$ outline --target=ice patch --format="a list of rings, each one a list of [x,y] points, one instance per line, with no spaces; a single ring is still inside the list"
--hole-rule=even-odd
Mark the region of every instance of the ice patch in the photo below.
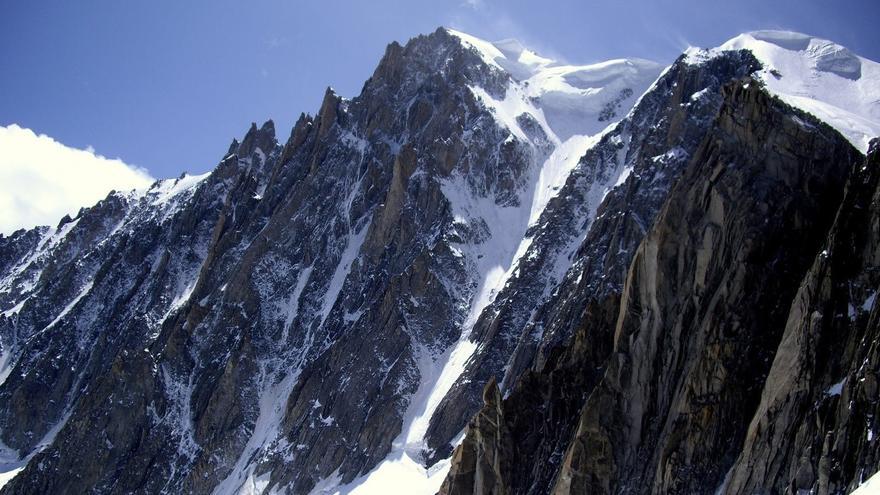
[[[434,369],[433,362],[426,366],[420,366],[420,371],[426,372],[422,379],[422,383],[419,390],[411,402],[418,407],[411,407],[415,415],[408,420],[408,427],[404,429],[404,450],[413,458],[420,458],[422,451],[425,447],[424,438],[431,418],[442,400],[463,371],[468,360],[476,349],[476,343],[470,340],[469,331],[448,351],[436,361],[444,363],[438,374]]]
[[[1,488],[14,478],[14,477],[26,467],[26,464],[18,462],[20,463],[0,463],[0,488]]]
[[[843,386],[847,378],[845,378],[840,381],[834,384],[825,391],[825,396],[837,396],[841,395]]]
[[[32,339],[38,335],[51,329],[65,317],[93,287],[93,281],[89,281],[80,291],[51,322],[47,326],[31,335],[28,340]]]
[[[282,341],[286,341],[292,324],[299,312],[299,301],[303,291],[311,275],[313,267],[310,266],[300,271],[298,275],[296,284],[285,309],[285,320]]]
[[[8,447],[0,441],[0,489],[15,477],[20,472],[26,467],[28,460],[20,459],[17,451]]]
[[[873,309],[874,303],[876,296],[876,291],[872,291],[872,292],[865,300],[862,305],[862,311],[869,312]]]
[[[349,234],[346,244],[346,247],[342,254],[339,262],[330,281],[322,303],[320,325],[322,326],[329,315],[336,301],[353,264],[359,253],[366,236],[370,222],[366,222],[359,231]]]
[[[264,449],[279,438],[280,427],[284,417],[285,406],[292,390],[299,376],[299,371],[290,372],[281,380],[276,383],[271,383],[275,378],[275,373],[269,372],[266,366],[261,366],[262,381],[264,385],[259,401],[259,414],[250,437],[231,472],[213,491],[213,495],[234,494],[263,493],[261,491],[246,491],[257,486],[253,474],[256,464],[254,457],[259,451]]]
[[[676,147],[662,154],[652,157],[652,161],[656,163],[667,163],[675,161],[679,161],[687,158],[688,155],[686,151],[679,147]]]
[[[166,364],[161,369],[161,379],[166,397],[170,400],[170,406],[161,418],[154,415],[154,422],[158,425],[166,425],[178,441],[177,453],[191,463],[198,454],[199,446],[195,439],[194,428],[192,420],[192,408],[191,399],[193,391],[193,375],[191,374],[185,377],[186,381],[175,376]],[[175,462],[172,466],[172,472],[168,479],[173,479],[179,466]]]
[[[433,495],[437,493],[451,466],[450,460],[446,459],[440,461],[430,468],[426,468],[414,460],[405,452],[399,452],[387,458],[371,472],[355,480],[351,484],[337,488],[329,488],[322,491],[313,491],[314,494],[353,495],[384,495],[396,493],[401,493],[403,487],[408,495]]]
[[[699,100],[701,99],[709,93],[709,89],[708,87],[703,89],[692,94],[690,98],[690,101],[694,102]]]
[[[7,446],[2,442],[0,442],[0,489],[10,481],[19,473],[25,469],[32,458],[53,443],[58,433],[64,426],[70,418],[71,411],[67,410],[62,417],[46,434],[37,444],[31,452],[23,458],[19,456],[19,452]]]
[[[154,332],[148,337],[151,341],[159,336],[162,323],[176,311],[186,304],[190,299],[198,283],[201,267],[199,264],[188,273],[176,279],[177,284],[176,295],[169,305],[165,313],[154,325]]]
[[[337,470],[332,475],[318,482],[309,493],[309,495],[331,495],[340,493],[337,488],[337,487],[341,480],[341,476]]]
[[[19,313],[23,307],[25,303],[29,298],[29,296],[20,301],[14,306],[8,310],[1,312],[0,313],[3,317],[9,317],[15,315]]]
[[[263,494],[269,483],[271,478],[271,472],[267,471],[267,472],[255,477],[251,474],[239,490],[238,495],[259,495]]]
[[[527,97],[518,85],[511,84],[503,100],[496,100],[482,88],[475,86],[469,87],[475,97],[479,100],[494,114],[495,118],[517,138],[523,142],[530,142],[529,138],[518,123],[518,117],[523,114],[529,114],[538,121],[545,133],[554,140],[555,136],[544,118],[542,111],[529,104]]]
[[[3,346],[2,351],[0,354],[0,385],[4,384],[15,364],[12,360],[13,351],[11,342],[0,342]]]

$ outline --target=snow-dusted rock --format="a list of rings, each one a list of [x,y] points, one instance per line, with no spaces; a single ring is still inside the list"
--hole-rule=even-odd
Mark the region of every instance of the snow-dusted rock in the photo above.
[[[146,190],[114,194],[58,224],[0,237],[0,474],[8,492],[109,493],[387,493],[393,484],[405,484],[410,493],[435,493],[450,467],[449,457],[472,416],[481,409],[484,385],[496,377],[501,388],[489,390],[495,408],[517,387],[545,383],[539,376],[576,352],[598,359],[610,352],[611,330],[604,327],[585,340],[583,324],[595,313],[614,314],[632,258],[676,182],[714,127],[724,84],[748,75],[792,104],[832,110],[814,113],[857,141],[874,130],[875,108],[853,95],[870,93],[876,65],[827,42],[797,35],[752,33],[711,51],[690,51],[669,68],[645,60],[623,59],[583,66],[563,64],[540,56],[512,40],[490,43],[453,30],[441,29],[402,45],[392,42],[359,96],[347,100],[328,88],[315,116],[301,115],[286,141],[277,141],[273,122],[252,126],[210,174],[159,181]],[[548,414],[560,419],[532,449],[542,462],[521,472],[548,482],[558,466],[588,387],[601,377],[569,374]],[[793,128],[809,134],[818,122],[792,114]],[[807,77],[836,85],[834,95],[809,85]]]

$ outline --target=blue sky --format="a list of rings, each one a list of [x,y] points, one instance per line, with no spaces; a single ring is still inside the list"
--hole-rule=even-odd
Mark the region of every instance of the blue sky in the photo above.
[[[168,1],[128,2],[97,0],[88,2],[56,1],[4,1],[0,7],[0,125],[18,124],[77,148],[93,147],[100,154],[148,169],[154,177],[173,177],[184,171],[201,172],[212,169],[233,137],[242,136],[251,122],[272,118],[283,140],[299,113],[316,111],[325,86],[333,86],[343,96],[355,96],[377,63],[387,43],[431,31],[444,24],[490,40],[514,37],[544,55],[580,64],[631,55],[669,63],[688,45],[714,46],[743,31],[766,28],[792,29],[835,40],[867,58],[880,61],[880,35],[875,24],[880,17],[878,0],[796,1],[562,1],[558,2],[470,0],[434,1],[236,1],[188,2]]]

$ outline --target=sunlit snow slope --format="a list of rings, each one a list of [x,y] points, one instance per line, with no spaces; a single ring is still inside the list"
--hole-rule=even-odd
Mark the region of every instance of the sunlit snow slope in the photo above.
[[[687,52],[689,62],[701,63],[722,51],[747,49],[752,52],[765,67],[754,75],[763,82],[768,90],[787,103],[810,113],[832,126],[863,152],[867,151],[869,140],[880,135],[880,64],[856,55],[846,48],[831,41],[789,31],[758,31],[740,35],[713,49],[707,50],[692,48]]]

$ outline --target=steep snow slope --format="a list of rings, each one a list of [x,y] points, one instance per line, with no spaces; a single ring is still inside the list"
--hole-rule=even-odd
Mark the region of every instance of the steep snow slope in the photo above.
[[[723,51],[747,49],[751,51],[765,67],[754,75],[764,83],[767,89],[787,103],[810,113],[832,126],[864,153],[871,138],[880,135],[880,64],[856,55],[846,48],[831,41],[794,32],[782,31],[757,31],[740,35],[715,48],[707,50],[692,48],[686,52],[690,63],[701,63]]]
[[[875,495],[880,494],[880,474],[876,474],[872,476],[856,489],[851,495]]]

